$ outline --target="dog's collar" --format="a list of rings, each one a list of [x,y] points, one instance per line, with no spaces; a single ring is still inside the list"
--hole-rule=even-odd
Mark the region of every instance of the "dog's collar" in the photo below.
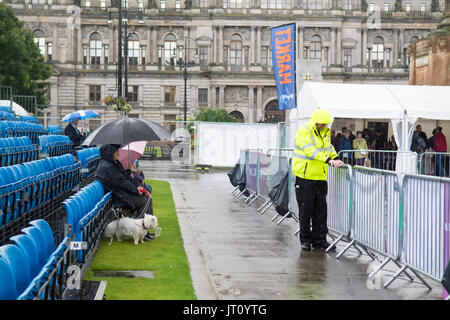
[[[146,229],[144,222],[144,219],[142,219],[142,225],[143,229]]]

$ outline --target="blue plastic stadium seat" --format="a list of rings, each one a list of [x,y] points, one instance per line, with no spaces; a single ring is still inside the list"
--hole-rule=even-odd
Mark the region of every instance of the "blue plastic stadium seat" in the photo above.
[[[47,250],[48,255],[52,254],[55,248],[54,247],[54,239],[53,232],[48,222],[42,219],[38,219],[30,222],[30,225],[34,226],[40,229],[41,232],[44,236],[46,240]]]
[[[34,278],[40,270],[41,264],[40,266],[39,256],[37,250],[33,241],[30,236],[24,234],[20,234],[10,238],[25,254],[29,262],[30,270],[30,278]]]
[[[47,247],[46,240],[44,236],[39,228],[32,226],[34,227],[27,227],[22,229],[21,231],[32,239],[35,247],[38,253],[39,265],[40,266],[44,265],[48,258],[49,254],[47,251]]]
[[[12,270],[14,275],[17,293],[23,292],[29,284],[31,280],[30,275],[29,261],[28,261],[26,256],[22,249],[15,245],[9,244],[0,247],[0,256],[7,260]]]
[[[14,275],[8,262],[6,259],[0,258],[0,300],[13,300],[17,298],[17,293]]]

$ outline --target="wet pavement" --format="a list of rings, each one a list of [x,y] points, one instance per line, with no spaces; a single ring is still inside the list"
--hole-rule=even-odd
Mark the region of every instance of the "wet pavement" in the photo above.
[[[146,170],[144,165],[144,173],[147,178],[166,180],[170,182],[186,252],[190,263],[192,278],[198,299],[223,299],[227,300],[252,299],[262,300],[271,299],[343,299],[347,300],[370,299],[441,299],[442,289],[439,283],[427,280],[434,290],[430,291],[415,278],[412,282],[403,275],[393,283],[388,289],[384,289],[382,284],[398,270],[396,266],[389,264],[372,279],[368,281],[368,275],[373,269],[369,266],[379,264],[379,262],[372,263],[368,255],[360,255],[352,248],[338,260],[335,252],[327,253],[321,251],[301,252],[298,238],[294,234],[299,225],[289,218],[279,226],[271,221],[276,212],[271,208],[262,217],[256,210],[263,202],[256,201],[249,207],[231,196],[232,188],[225,171],[200,174],[192,171],[174,170]],[[338,244],[338,253],[346,243]]]

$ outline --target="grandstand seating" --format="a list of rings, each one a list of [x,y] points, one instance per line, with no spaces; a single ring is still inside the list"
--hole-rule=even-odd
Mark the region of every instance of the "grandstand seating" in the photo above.
[[[90,147],[92,148],[88,148],[75,151],[78,161],[81,161],[83,177],[83,179],[85,179],[90,176],[94,173],[97,167],[100,157],[99,148],[97,147]]]
[[[41,151],[40,152],[50,157],[62,155],[67,153],[71,153],[73,150],[73,143],[68,136],[62,135],[43,135],[38,137],[39,143],[41,147]]]
[[[15,114],[13,110],[12,110],[10,106],[0,106],[0,110],[1,112],[5,112]]]
[[[44,204],[48,201],[53,199],[65,191],[70,190],[76,186],[80,181],[81,162],[75,162],[73,155],[68,154],[62,156],[43,159],[6,167],[0,167],[0,227],[4,226],[23,216],[28,212]]]
[[[0,137],[15,137],[28,136],[34,144],[38,144],[38,136],[48,134],[48,130],[44,128],[41,124],[19,121],[0,121]]]
[[[0,111],[0,120],[1,120],[17,121],[18,120],[16,116],[15,117],[14,113],[6,112],[4,111]]]
[[[38,159],[39,149],[37,145],[33,144],[29,137],[25,136],[21,137],[0,138],[0,166],[5,166],[17,164]]]
[[[39,123],[39,122],[36,118],[35,116],[31,116],[27,115],[28,116],[23,115],[19,116],[20,120],[20,121],[27,122],[35,123]]]
[[[64,134],[64,132],[62,128],[58,125],[48,125],[47,127],[49,131],[49,134],[54,135]]]

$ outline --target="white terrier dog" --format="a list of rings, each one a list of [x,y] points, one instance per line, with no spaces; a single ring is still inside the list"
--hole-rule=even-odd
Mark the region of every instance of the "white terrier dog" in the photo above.
[[[111,238],[110,245],[115,237],[120,241],[127,239],[133,239],[136,246],[139,243],[143,243],[143,239],[148,232],[149,229],[156,228],[158,227],[157,217],[152,215],[145,214],[143,219],[133,219],[128,217],[124,217],[111,222],[107,226],[104,233],[106,238]]]

